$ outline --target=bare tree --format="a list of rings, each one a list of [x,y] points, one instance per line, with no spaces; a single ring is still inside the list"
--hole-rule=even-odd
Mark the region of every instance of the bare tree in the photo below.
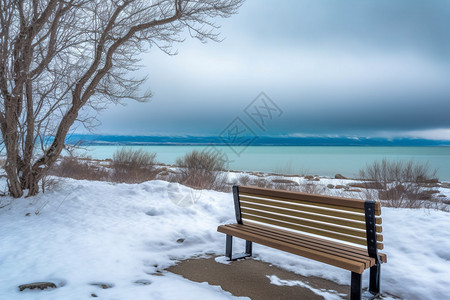
[[[28,195],[36,195],[39,190],[38,182],[49,168],[54,164],[63,149],[66,136],[76,122],[89,126],[91,108],[100,109],[110,102],[118,102],[123,99],[144,101],[150,97],[149,93],[138,95],[136,91],[145,78],[137,79],[129,76],[130,72],[138,69],[138,55],[154,46],[169,54],[175,54],[172,49],[173,43],[182,42],[185,33],[204,42],[210,40],[219,41],[218,28],[213,20],[218,17],[228,17],[236,13],[243,0],[40,0],[0,0],[0,124],[6,158],[5,168],[7,175],[9,192],[14,197],[21,197],[28,188]]]

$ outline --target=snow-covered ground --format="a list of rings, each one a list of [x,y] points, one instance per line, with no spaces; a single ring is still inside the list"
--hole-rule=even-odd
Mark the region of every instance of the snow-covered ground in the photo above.
[[[94,295],[106,299],[225,299],[235,298],[217,286],[192,282],[162,270],[184,258],[214,254],[223,255],[225,239],[224,235],[216,231],[218,225],[235,221],[232,194],[212,191],[194,191],[179,184],[156,180],[139,184],[113,184],[105,182],[79,181],[68,179],[62,179],[57,187],[36,197],[17,199],[7,205],[12,199],[8,197],[0,197],[0,216],[0,299],[89,299]],[[388,256],[388,263],[382,266],[382,291],[407,299],[447,299],[450,292],[450,214],[442,211],[383,208],[384,251]],[[254,254],[259,259],[303,275],[327,278],[342,284],[349,284],[350,272],[259,245],[254,245]],[[19,291],[18,285],[39,281],[51,281],[58,285],[57,289]],[[368,274],[366,270],[362,283],[367,286]],[[103,290],[98,284],[113,286]],[[240,242],[235,247],[243,247]]]

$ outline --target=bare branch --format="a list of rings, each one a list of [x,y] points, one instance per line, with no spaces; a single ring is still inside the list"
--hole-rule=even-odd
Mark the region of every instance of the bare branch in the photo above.
[[[177,54],[172,45],[183,42],[187,33],[203,42],[208,40],[221,41],[218,32],[219,26],[214,23],[214,19],[228,17],[236,13],[243,0],[153,0],[0,0],[0,125],[7,161],[5,168],[8,177],[10,194],[19,198],[27,188],[31,196],[38,192],[38,182],[48,168],[52,166],[64,148],[67,134],[78,124],[90,129],[98,124],[95,114],[109,103],[119,103],[125,99],[147,101],[151,96],[151,92],[139,93],[140,87],[146,78],[134,78],[128,74],[139,69],[139,55],[153,46],[171,55]]]

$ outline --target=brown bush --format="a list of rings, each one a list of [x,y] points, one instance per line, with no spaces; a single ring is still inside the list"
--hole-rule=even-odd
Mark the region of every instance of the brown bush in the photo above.
[[[251,180],[250,176],[247,174],[243,174],[239,176],[238,181],[239,185],[243,185],[244,186],[249,185],[249,183]]]
[[[128,183],[139,183],[151,180],[155,178],[157,172],[155,167],[156,163],[156,153],[150,153],[142,149],[133,149],[124,147],[114,153],[111,165],[112,171],[111,178],[113,182]]]
[[[49,170],[48,175],[52,175],[60,177],[67,177],[80,180],[90,180],[105,181],[109,179],[109,173],[107,170],[100,166],[92,164],[88,161],[84,161],[79,159],[75,157],[69,156],[71,157],[63,157],[59,160],[58,164],[56,164]]]
[[[241,185],[254,186],[264,188],[292,191],[304,192],[305,193],[319,194],[323,193],[325,189],[320,185],[313,181],[303,182],[299,184],[295,181],[288,179],[282,176],[278,176],[270,180],[266,178],[260,178],[252,179],[249,175],[245,174],[238,177],[237,184]]]
[[[393,207],[418,208],[425,206],[425,201],[429,201],[433,200],[433,193],[430,192],[432,184],[435,184],[438,180],[435,178],[436,170],[431,170],[428,163],[424,164],[412,161],[405,162],[401,161],[389,161],[384,159],[380,162],[376,161],[360,171],[360,176],[365,182],[361,185],[366,189],[365,196],[370,199],[381,200],[383,205]]]
[[[276,189],[290,191],[299,191],[299,186],[300,186],[297,182],[283,178],[284,177],[280,177],[272,179],[272,187],[270,188]]]
[[[309,181],[307,182],[303,182],[298,186],[297,190],[300,192],[312,194],[323,194],[324,190],[325,192],[325,187],[321,185],[317,184],[313,181]]]
[[[229,191],[230,189],[227,183],[227,177],[224,171],[226,162],[217,154],[204,151],[202,152],[195,150],[178,159],[177,158],[176,163],[180,168],[178,173],[171,176],[170,181],[177,182],[190,187],[198,189],[211,189],[221,191]]]
[[[239,179],[239,184],[243,185],[260,187],[263,188],[282,190],[291,191],[303,191],[303,185],[296,182],[282,177],[275,177],[274,179],[260,178],[252,179],[247,175],[242,175]],[[316,184],[311,184],[314,185]]]

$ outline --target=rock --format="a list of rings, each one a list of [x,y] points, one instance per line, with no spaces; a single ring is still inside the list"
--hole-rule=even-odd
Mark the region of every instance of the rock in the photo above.
[[[441,194],[439,195],[437,196],[441,198],[446,198],[446,195]]]
[[[439,186],[446,188],[450,188],[450,183],[448,182],[443,182],[439,184],[441,185]]]
[[[98,297],[96,294],[92,293],[91,296],[94,297]]]
[[[338,189],[343,189],[347,187],[343,185],[342,185],[336,185],[335,188]]]
[[[438,190],[426,190],[421,193],[426,194],[430,195],[440,193],[440,191]]]
[[[101,287],[102,289],[106,289],[114,287],[114,285],[110,283],[94,282],[95,283],[90,283],[90,285],[97,286],[97,287]]]
[[[167,171],[163,171],[159,173],[158,174],[158,175],[164,177],[169,175],[169,172]]]
[[[138,285],[149,285],[153,283],[149,280],[143,279],[141,279],[134,282],[134,283]]]
[[[327,188],[332,189],[335,187],[333,184],[329,184],[328,183]]]
[[[345,191],[350,192],[363,192],[359,189],[348,189]]]
[[[308,180],[311,181],[320,181],[320,178],[316,177],[313,178]]]
[[[382,183],[369,181],[368,182],[364,182],[352,183],[348,184],[348,186],[352,187],[370,189],[382,189],[383,187]]]
[[[294,186],[298,186],[300,185],[296,182],[291,180],[283,179],[273,179],[272,181],[273,183],[277,183],[289,185]]]
[[[340,174],[336,174],[335,177],[335,179],[349,179],[344,176]]]
[[[22,291],[26,289],[34,289],[38,288],[41,290],[43,290],[49,288],[55,288],[57,287],[56,284],[55,284],[51,282],[34,282],[36,283],[32,283],[20,285],[18,287],[20,291]]]
[[[429,184],[435,184],[439,183],[439,179],[435,178],[433,179],[425,179],[421,181],[421,182]],[[420,181],[420,178],[419,179]]]
[[[178,238],[176,242],[178,243],[182,243],[186,240],[183,238],[179,238],[179,240]]]
[[[304,176],[304,178],[310,180],[314,178],[314,176],[310,175],[306,175],[308,176]]]

